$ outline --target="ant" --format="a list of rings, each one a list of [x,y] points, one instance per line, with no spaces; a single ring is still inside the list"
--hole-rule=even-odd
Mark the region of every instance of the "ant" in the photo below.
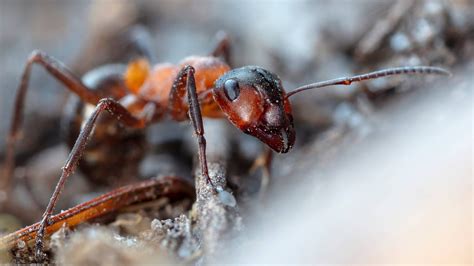
[[[197,139],[199,150],[198,155],[201,173],[216,193],[225,193],[221,187],[215,187],[209,176],[206,157],[206,141],[204,134],[203,117],[227,119],[244,133],[257,138],[277,153],[288,153],[295,144],[295,134],[290,97],[307,90],[336,85],[350,85],[351,83],[394,75],[409,74],[430,74],[451,75],[448,71],[438,67],[420,66],[391,68],[370,73],[309,84],[286,93],[279,76],[261,67],[255,66],[246,66],[232,69],[229,63],[230,47],[228,37],[223,37],[209,56],[193,56],[186,58],[177,65],[167,64],[158,64],[151,68],[148,59],[140,58],[131,61],[125,70],[104,66],[91,71],[81,80],[59,61],[41,51],[32,52],[26,64],[15,99],[12,122],[7,141],[6,163],[3,187],[8,187],[14,165],[14,152],[15,140],[18,134],[30,75],[33,64],[39,64],[83,102],[95,106],[85,122],[80,122],[80,132],[62,169],[62,173],[39,224],[35,244],[36,258],[41,261],[43,254],[43,241],[45,229],[50,223],[50,218],[66,180],[76,168],[92,133],[100,140],[111,144],[112,151],[120,149],[121,141],[144,131],[148,125],[162,121],[167,118],[177,121],[190,120]],[[105,110],[122,125],[118,130],[109,130],[111,119],[102,121],[99,117]],[[112,168],[118,168],[129,161],[125,160]]]

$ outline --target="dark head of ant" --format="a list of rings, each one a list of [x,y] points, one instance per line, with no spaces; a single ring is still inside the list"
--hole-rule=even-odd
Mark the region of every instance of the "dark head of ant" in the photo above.
[[[229,120],[237,127],[245,133],[253,136],[259,139],[277,152],[282,153],[286,153],[293,147],[295,140],[295,132],[290,104],[282,85],[282,83],[278,76],[260,67],[254,66],[245,66],[245,67],[234,69],[221,76],[215,83],[213,94],[215,100]]]
[[[248,66],[231,70],[217,79],[214,85],[213,93],[214,99],[231,122],[242,131],[259,139],[278,153],[286,153],[292,148],[295,142],[295,131],[289,97],[303,91],[335,85],[350,85],[351,83],[394,75],[419,74],[427,74],[450,75],[450,73],[442,68],[425,66],[403,67],[391,68],[360,75],[329,80],[305,85],[286,93],[278,76],[260,67],[254,66]]]

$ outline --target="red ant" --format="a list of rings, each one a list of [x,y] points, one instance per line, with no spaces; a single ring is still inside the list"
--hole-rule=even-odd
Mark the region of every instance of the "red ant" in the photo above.
[[[259,66],[248,66],[232,69],[228,63],[229,53],[229,41],[224,37],[210,56],[199,57],[195,56],[186,58],[177,65],[165,64],[157,64],[151,69],[146,59],[133,60],[125,71],[103,67],[93,71],[87,76],[95,76],[91,82],[79,79],[59,61],[40,51],[33,51],[28,60],[16,95],[12,122],[7,141],[6,166],[4,183],[8,184],[14,164],[14,145],[20,126],[22,113],[32,65],[38,63],[84,102],[96,107],[85,122],[64,166],[60,178],[41,220],[36,237],[36,256],[40,261],[43,256],[43,242],[45,227],[48,225],[59,195],[69,175],[74,171],[96,124],[96,132],[111,124],[97,119],[105,109],[124,126],[128,128],[104,135],[115,139],[126,138],[128,129],[143,131],[148,125],[160,122],[167,116],[176,121],[191,120],[198,142],[201,173],[217,193],[222,192],[222,188],[215,187],[209,177],[206,158],[206,144],[202,117],[225,118],[242,131],[257,138],[278,153],[287,153],[295,144],[295,134],[290,97],[302,91],[335,85],[349,85],[354,82],[401,74],[436,74],[449,75],[449,72],[441,68],[425,66],[391,68],[346,78],[342,78],[309,84],[298,88],[290,92],[285,91],[278,76]],[[122,160],[121,164],[128,163]]]

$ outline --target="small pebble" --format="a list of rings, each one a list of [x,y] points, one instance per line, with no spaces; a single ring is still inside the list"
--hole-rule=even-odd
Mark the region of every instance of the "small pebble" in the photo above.
[[[18,249],[22,249],[26,247],[26,245],[25,241],[19,240],[21,241],[18,241],[17,245]]]
[[[234,196],[230,193],[220,187],[219,187],[215,190],[217,190],[219,199],[221,202],[223,204],[227,206],[234,207],[236,206],[236,200]]]
[[[390,45],[393,50],[397,52],[400,52],[405,51],[411,48],[411,43],[407,36],[404,34],[399,32],[395,34],[390,38]]]

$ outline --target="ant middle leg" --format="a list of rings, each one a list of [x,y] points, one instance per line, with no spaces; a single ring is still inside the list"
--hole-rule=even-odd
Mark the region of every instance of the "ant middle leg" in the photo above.
[[[16,93],[14,104],[13,114],[11,120],[10,128],[6,142],[6,155],[5,159],[3,177],[0,181],[0,189],[4,191],[6,200],[2,201],[1,205],[5,205],[10,193],[12,177],[15,161],[14,157],[16,140],[19,134],[26,95],[29,83],[31,71],[33,64],[38,64],[44,67],[48,73],[63,84],[69,90],[80,97],[82,101],[96,105],[99,101],[101,97],[94,91],[85,86],[80,79],[75,76],[70,70],[59,61],[39,50],[35,50],[30,55],[23,72],[19,86]]]
[[[211,56],[223,58],[224,62],[231,66],[232,66],[231,49],[231,41],[229,36],[226,32],[222,31],[218,31],[216,35],[217,43],[215,47],[211,53],[210,54]]]
[[[45,229],[48,226],[49,220],[53,212],[61,192],[67,179],[74,171],[79,161],[86,146],[88,140],[93,130],[96,121],[100,113],[106,110],[124,125],[133,128],[144,128],[149,122],[148,116],[143,116],[142,118],[138,118],[133,115],[124,107],[118,102],[109,98],[101,99],[88,119],[80,133],[62,169],[62,173],[40,222],[37,234],[35,246],[36,259],[41,262],[44,258],[43,251],[43,244]]]

